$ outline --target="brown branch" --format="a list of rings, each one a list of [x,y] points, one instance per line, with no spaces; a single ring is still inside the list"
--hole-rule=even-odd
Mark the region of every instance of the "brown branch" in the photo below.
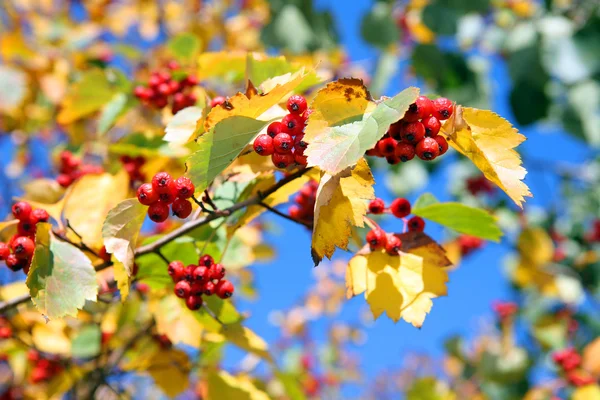
[[[313,227],[311,223],[304,221],[296,219],[287,214],[284,213],[270,206],[263,202],[260,202],[259,205],[269,211],[277,215],[290,221],[295,223],[300,224],[310,229],[314,228]]]

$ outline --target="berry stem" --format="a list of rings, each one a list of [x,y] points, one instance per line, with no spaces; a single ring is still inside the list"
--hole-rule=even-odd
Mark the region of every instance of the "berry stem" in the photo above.
[[[216,321],[221,325],[225,325],[217,316],[206,304],[207,303],[203,303],[202,306],[209,315]]]
[[[208,189],[205,189],[203,199],[204,197],[206,202],[214,211],[218,211],[218,208],[213,201],[209,194]]]
[[[377,229],[381,229],[380,227],[375,221],[368,217],[364,216],[364,221],[370,228],[374,230]]]
[[[199,206],[202,211],[208,214],[215,214],[215,211],[207,209],[203,202],[199,200],[194,196],[191,196],[192,200]]]
[[[97,257],[100,258],[99,254],[84,243],[81,235],[73,228],[68,219],[66,221],[66,227],[69,229],[79,238],[80,242],[76,243],[70,240],[65,233],[53,232],[57,237],[66,242],[74,246],[83,251],[87,251]]]
[[[295,223],[303,225],[308,228],[312,230],[312,224],[302,221],[295,219],[284,213],[270,206],[263,202],[260,202],[259,205],[268,210],[281,217],[291,221]]]
[[[156,248],[158,249],[155,249],[154,253],[158,256],[168,265],[170,262],[164,255],[161,251],[160,248]]]

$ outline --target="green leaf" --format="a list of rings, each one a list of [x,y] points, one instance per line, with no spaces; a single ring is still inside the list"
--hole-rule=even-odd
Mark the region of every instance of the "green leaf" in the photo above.
[[[228,341],[235,345],[272,363],[273,360],[268,350],[268,344],[259,336],[251,330],[240,323],[236,323],[234,324],[224,324],[221,328],[220,333],[225,336]]]
[[[412,208],[412,214],[432,221],[461,233],[498,242],[503,233],[498,226],[496,219],[489,213],[481,209],[471,207],[455,202],[439,203],[432,194],[427,193],[420,197]]]
[[[299,8],[292,4],[286,4],[263,31],[262,36],[266,44],[287,49],[293,53],[303,53],[310,49],[313,45],[316,39],[315,35],[308,21]]]
[[[453,8],[434,3],[425,7],[422,15],[423,23],[436,34],[443,35],[452,35],[456,34],[459,16],[457,10]]]
[[[165,141],[178,144],[185,144],[190,140],[197,128],[197,123],[202,117],[203,109],[199,107],[194,106],[188,107],[178,112],[168,123],[165,129],[165,135],[162,139]]]
[[[400,40],[400,31],[397,26],[393,16],[391,5],[380,2],[376,2],[372,9],[366,14],[364,16],[361,23],[361,34],[365,41],[375,46],[382,48],[385,48]]]
[[[291,400],[306,400],[302,385],[296,375],[290,373],[286,373],[278,371],[275,371],[276,376],[283,386],[285,390],[287,397]]]
[[[210,369],[205,373],[206,389],[206,400],[234,399],[237,400],[267,400],[270,398],[266,393],[255,386],[251,379],[247,376],[242,375],[238,377],[231,375],[224,370],[216,369]]]
[[[101,135],[105,134],[112,126],[116,122],[117,118],[123,114],[126,110],[127,100],[127,96],[123,93],[118,93],[113,96],[112,100],[105,105],[102,110],[98,123],[98,133]]]
[[[308,158],[308,166],[317,166],[324,172],[334,175],[348,167],[355,165],[364,155],[366,151],[372,148],[385,133],[391,124],[401,119],[410,105],[415,101],[419,94],[419,89],[410,87],[393,97],[378,104],[372,112],[364,114],[360,120],[352,122],[343,121],[330,125],[330,121],[310,119],[305,131],[305,139],[309,144],[305,152]],[[323,101],[323,107],[327,107],[327,103]],[[316,98],[313,107],[317,101]]]
[[[98,289],[95,271],[89,258],[82,252],[71,244],[59,240],[51,235],[51,223],[41,223],[37,225],[36,242],[36,248],[26,283],[29,288],[32,300],[38,310],[49,318],[58,318],[68,315],[76,317],[78,309],[82,308],[87,300],[96,301]]]
[[[200,39],[196,35],[189,33],[184,33],[177,36],[170,40],[167,46],[170,51],[177,60],[184,62],[189,62],[195,59],[200,52],[202,43]]]
[[[71,351],[74,358],[81,358],[85,359],[94,357],[100,353],[101,347],[101,331],[99,326],[95,324],[90,324],[81,328],[72,341]]]
[[[230,165],[233,161],[249,143],[269,122],[243,116],[233,116],[218,122],[216,126],[210,131],[198,138],[199,150],[194,153],[187,159],[188,175],[196,187],[196,191],[203,191],[217,175]]]

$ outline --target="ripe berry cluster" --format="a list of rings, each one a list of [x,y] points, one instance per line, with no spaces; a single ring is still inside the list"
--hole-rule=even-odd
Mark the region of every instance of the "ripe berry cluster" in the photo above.
[[[77,179],[87,174],[102,174],[105,170],[100,166],[86,164],[82,164],[80,159],[72,154],[71,152],[66,150],[60,153],[60,166],[59,170],[60,174],[57,176],[56,180],[58,184],[65,188],[69,186]]]
[[[483,246],[485,242],[480,238],[467,235],[462,235],[458,238],[458,242],[460,249],[461,255],[466,256],[479,249]]]
[[[141,171],[141,167],[145,164],[146,160],[143,156],[132,157],[125,155],[120,157],[120,160],[124,168],[128,174],[132,185],[134,188],[136,182],[141,182],[145,181],[145,175]]]
[[[33,366],[29,378],[31,383],[35,384],[48,381],[61,372],[64,368],[57,357],[52,359],[42,357],[40,353],[33,349],[28,352],[28,360]]]
[[[501,322],[507,320],[516,314],[518,310],[518,306],[515,302],[496,301],[492,306],[493,310]]]
[[[423,160],[430,161],[445,153],[449,147],[445,138],[438,135],[441,127],[441,121],[449,118],[453,111],[453,105],[451,101],[445,98],[440,98],[433,100],[421,95],[409,108],[404,117],[390,126],[387,132],[377,143],[374,148],[367,151],[366,155],[386,158],[391,165],[412,160],[416,156]]]
[[[8,244],[0,242],[0,260],[4,260],[7,266],[13,271],[24,269],[25,274],[27,274],[35,248],[34,240],[36,231],[36,224],[39,222],[49,222],[49,214],[43,209],[37,209],[33,210],[31,206],[28,202],[21,201],[14,204],[12,208],[12,212],[14,217],[19,220],[17,227],[17,233],[10,240]]]
[[[573,348],[568,348],[554,353],[552,357],[553,361],[557,364],[565,375],[570,385],[577,387],[589,385],[596,381],[590,373],[582,369],[582,356]]]
[[[414,216],[407,220],[405,219],[411,212],[411,204],[406,198],[395,198],[387,209],[385,203],[381,198],[376,198],[369,203],[368,210],[369,214],[376,214],[391,213],[396,217],[405,221],[407,230],[410,232],[423,232],[425,225],[425,221],[420,217]]]
[[[483,175],[478,175],[480,176],[471,177],[466,180],[466,188],[473,196],[477,196],[481,194],[492,194],[495,189],[493,184]]]
[[[215,294],[222,299],[226,299],[232,296],[234,291],[234,287],[232,283],[225,279],[226,271],[222,264],[216,263],[210,255],[205,254],[200,257],[197,265],[188,265],[187,267],[180,261],[174,261],[169,264],[168,268],[168,272],[175,284],[175,293],[177,297],[185,299],[186,305],[190,310],[197,310],[202,307],[203,302],[202,295],[210,296]]]
[[[591,229],[585,236],[586,241],[590,242],[591,243],[595,243],[600,242],[600,219],[596,219],[593,223]]]
[[[304,140],[304,129],[310,110],[308,110],[306,100],[303,96],[297,95],[293,95],[288,99],[287,106],[289,113],[279,122],[274,122],[269,125],[267,129],[267,133],[259,135],[253,143],[254,151],[261,156],[271,156],[272,161],[275,166],[282,169],[286,168],[294,163],[301,166],[307,166],[307,159],[304,154],[307,144]]]
[[[179,218],[184,219],[190,215],[192,210],[192,204],[188,199],[194,195],[195,187],[189,178],[185,177],[180,177],[175,180],[166,172],[158,172],[152,179],[152,183],[145,183],[140,186],[137,191],[137,198],[141,204],[149,206],[148,211],[148,215],[152,221],[159,223],[165,221],[169,215],[169,206],[171,206],[172,213]]]
[[[144,104],[159,109],[166,107],[171,102],[171,112],[175,114],[182,109],[196,104],[197,99],[192,90],[198,83],[198,78],[194,75],[185,75],[180,79],[175,79],[171,73],[176,70],[180,76],[179,66],[176,62],[172,61],[167,64],[167,70],[154,71],[149,78],[147,87],[141,85],[134,88],[134,95]]]
[[[314,219],[314,209],[317,190],[319,185],[317,181],[311,180],[303,186],[299,192],[294,198],[295,205],[290,206],[288,212],[290,217],[300,221],[312,224]]]
[[[8,321],[4,317],[0,317],[0,339],[7,339],[11,337],[13,332],[11,327]]]

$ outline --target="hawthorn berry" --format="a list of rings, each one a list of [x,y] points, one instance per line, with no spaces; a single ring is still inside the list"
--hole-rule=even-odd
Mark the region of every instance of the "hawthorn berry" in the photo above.
[[[303,96],[299,95],[293,95],[288,99],[287,106],[288,111],[292,114],[302,115],[307,109],[307,101]]]
[[[303,153],[304,150],[308,147],[308,143],[303,140],[304,139],[304,135],[303,134],[301,135],[296,136],[295,140],[294,149]]]
[[[375,214],[379,214],[383,213],[385,209],[385,205],[384,201],[380,198],[376,198],[369,203],[368,208],[370,213]]]
[[[396,236],[390,233],[387,237],[387,242],[386,240],[385,248],[386,252],[390,255],[397,255],[400,253],[402,245],[402,241]]]
[[[304,119],[298,115],[292,114],[288,114],[283,118],[281,122],[287,129],[286,129],[289,134],[293,136],[301,134],[303,131],[305,123]]]
[[[202,255],[199,259],[199,265],[202,266],[209,267],[214,264],[214,260],[210,255],[206,254],[204,255]]]
[[[204,283],[200,282],[194,282],[192,283],[191,284],[191,288],[190,295],[197,296],[201,296],[204,292]]]
[[[159,202],[165,203],[166,204],[170,204],[174,202],[177,197],[177,193],[176,189],[175,184],[172,180],[167,189],[163,189],[160,191],[158,193]]]
[[[398,122],[391,124],[387,132],[391,138],[398,140],[401,140],[401,135],[403,124],[403,122],[399,121]]]
[[[286,154],[274,153],[271,157],[273,164],[278,168],[283,169],[287,167],[295,162],[295,158],[293,154]]]
[[[390,206],[390,210],[395,217],[399,218],[403,218],[407,216],[411,213],[411,204],[407,199],[403,198],[397,198],[393,200]]]
[[[213,264],[209,269],[209,273],[208,271],[210,281],[211,280],[220,280],[225,277],[226,271],[222,264],[216,263],[217,264]]]
[[[213,282],[209,280],[203,284],[203,292],[204,294],[209,296],[213,294],[214,294],[216,286]]]
[[[415,147],[412,145],[408,143],[401,142],[396,146],[395,156],[399,158],[401,162],[405,162],[409,161],[413,159],[415,155]]]
[[[273,138],[267,134],[260,134],[254,141],[253,145],[254,151],[258,154],[262,156],[268,156],[273,154],[275,150],[273,143]]]
[[[446,153],[448,149],[448,144],[446,139],[442,136],[435,136],[434,138],[438,144],[439,150],[439,155],[442,155]]]
[[[22,221],[29,220],[30,214],[31,216],[32,209],[31,205],[27,202],[21,201],[19,201],[12,206],[12,212],[14,217]]]
[[[396,150],[397,144],[396,140],[390,137],[383,139],[378,142],[377,146],[379,153],[386,157],[394,156]]]
[[[193,311],[197,311],[198,310],[202,307],[203,301],[202,297],[200,296],[188,296],[185,301],[186,303],[187,308]]]
[[[13,253],[18,259],[23,260],[28,260],[32,257],[35,250],[35,244],[29,237],[21,236],[15,239],[11,244],[11,246]]]
[[[217,284],[216,289],[216,293],[219,298],[224,299],[230,298],[233,295],[234,291],[234,286],[230,281],[223,279]]]
[[[211,108],[213,108],[223,104],[224,102],[225,104],[226,98],[223,96],[217,96],[212,99],[210,104]]]
[[[12,335],[12,330],[10,326],[0,326],[0,339],[7,339],[11,337]]]
[[[417,156],[423,160],[432,160],[436,158],[439,154],[439,144],[434,138],[426,137],[417,144],[415,148],[415,152]]]
[[[184,264],[180,261],[172,261],[168,266],[168,273],[175,282],[177,282],[183,279],[184,279],[185,272],[185,268]]]
[[[153,189],[159,193],[163,193],[171,191],[172,187],[171,185],[173,180],[170,174],[166,172],[160,172],[155,174],[152,180],[152,185]]]
[[[197,282],[205,282],[209,277],[209,268],[203,265],[200,265],[194,269],[193,274],[193,280]]]
[[[441,128],[441,124],[438,119],[434,116],[430,116],[422,120],[422,123],[425,129],[425,136],[429,137],[433,137],[437,136]]]
[[[294,219],[298,220],[301,219],[301,215],[302,215],[300,207],[297,205],[293,205],[289,207],[288,212],[289,216]]]
[[[39,208],[32,211],[30,218],[31,223],[35,225],[39,222],[48,222],[50,217],[47,211]]]
[[[148,183],[144,183],[138,187],[137,192],[137,196],[138,200],[142,205],[146,205],[148,206],[152,204],[157,202],[159,198],[158,192],[154,190],[152,184]]]
[[[17,258],[15,254],[9,254],[11,255],[7,256],[5,262],[7,267],[13,271],[16,272],[20,270],[25,266],[26,260],[22,260],[18,258]]]
[[[33,223],[29,221],[20,221],[17,225],[17,231],[19,236],[25,236],[32,237],[35,235],[36,231],[36,225]]]
[[[0,242],[0,260],[5,260],[10,254],[10,250],[9,246],[6,243]]]
[[[425,222],[422,218],[417,216],[414,216],[409,219],[407,223],[409,232],[423,232],[423,231],[425,227]]]
[[[283,132],[287,132],[287,129],[285,125],[281,122],[272,122],[267,128],[267,135],[273,138],[278,134]]]
[[[189,282],[192,282],[194,278],[194,271],[196,267],[196,265],[190,264],[184,270],[184,279]]]
[[[273,139],[273,147],[276,153],[282,154],[286,154],[291,153],[294,146],[294,139],[288,134],[283,132],[276,135]]]
[[[192,205],[190,201],[180,198],[176,198],[172,205],[172,211],[173,215],[181,219],[185,219],[191,214],[192,210]]]
[[[174,292],[176,296],[180,298],[184,298],[189,296],[191,291],[191,287],[190,283],[185,280],[181,280],[175,285]]]
[[[163,222],[168,219],[169,213],[169,207],[167,204],[160,202],[155,202],[149,206],[148,211],[148,215],[153,222],[159,223]]]
[[[453,110],[453,104],[448,98],[441,97],[433,100],[433,115],[439,120],[445,120],[449,118],[452,114]]]
[[[306,166],[308,162],[307,160],[307,156],[305,156],[301,154],[294,154],[294,160],[297,164],[301,165]]]
[[[64,174],[59,174],[56,179],[57,183],[62,187],[66,187],[65,188],[71,185],[74,180],[70,175]]]
[[[411,122],[404,125],[402,129],[401,134],[402,140],[411,143],[417,143],[422,140],[425,136],[425,130],[424,126],[421,122],[415,121],[416,122]]]
[[[183,176],[178,178],[174,181],[176,196],[181,199],[187,199],[192,197],[195,191],[195,186],[189,178]]]
[[[375,228],[368,232],[366,236],[366,240],[370,246],[371,250],[376,250],[385,247],[387,241],[386,232],[379,228]]]

